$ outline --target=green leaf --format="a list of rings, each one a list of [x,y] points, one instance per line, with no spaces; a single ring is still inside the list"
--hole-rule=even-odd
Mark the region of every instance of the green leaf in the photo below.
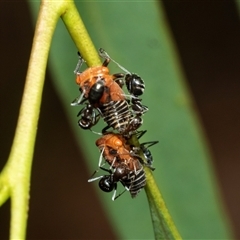
[[[170,213],[183,239],[209,239],[230,238],[227,219],[222,210],[217,187],[211,165],[206,143],[184,80],[184,76],[181,70],[177,54],[163,13],[157,2],[152,1],[138,2],[115,1],[107,2],[96,1],[94,2],[80,1],[76,3],[85,24],[94,43],[97,48],[102,47],[118,62],[130,71],[138,73],[145,80],[146,90],[143,96],[143,103],[151,109],[145,114],[143,128],[149,130],[140,141],[159,140],[159,145],[153,147],[151,151],[155,160],[154,165],[156,169],[153,174],[162,193]],[[70,107],[70,103],[79,93],[73,72],[77,62],[77,49],[69,36],[64,24],[60,21],[54,36],[50,56],[50,67],[55,80],[55,86],[61,97],[74,132],[79,143],[89,158],[89,169],[96,170],[99,154],[95,141],[99,136],[87,131],[78,128],[76,115],[80,109]],[[121,239],[153,239],[154,235],[147,200],[143,190],[136,199],[131,199],[127,192],[113,203],[110,195],[98,190],[100,198],[113,225]],[[36,3],[31,2],[32,7],[36,7]],[[102,127],[97,127],[99,132]]]

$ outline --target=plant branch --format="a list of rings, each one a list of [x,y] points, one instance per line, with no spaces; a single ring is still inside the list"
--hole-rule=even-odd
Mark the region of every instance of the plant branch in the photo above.
[[[67,10],[62,16],[62,19],[72,38],[83,58],[86,62],[88,66],[94,66],[101,65],[101,62],[99,58],[98,52],[97,52],[85,27],[74,4],[70,4],[68,8],[68,12]]]
[[[145,171],[147,180],[147,185],[146,183],[145,189],[147,196],[151,213],[155,236],[155,239],[175,239],[179,240],[182,239],[169,213],[161,194],[151,171],[148,167],[145,167]]]
[[[147,179],[147,184],[145,188],[149,204],[154,230],[155,235],[156,239],[181,239],[181,238],[167,209],[163,199],[158,188],[151,172],[149,168],[145,168],[146,175]],[[83,57],[87,62],[88,66],[101,65],[101,62],[89,36],[84,26],[82,21],[79,16],[75,6],[71,6],[71,12],[66,12],[62,17],[63,20],[73,40],[77,46]],[[130,141],[135,146],[139,147],[140,145],[135,135]],[[72,26],[75,24],[74,29]],[[144,158],[143,154],[141,157]]]
[[[30,184],[31,168],[35,142],[42,95],[43,86],[45,77],[46,68],[50,45],[55,27],[59,16],[59,5],[47,4],[43,0],[41,7],[36,27],[33,43],[26,80],[17,126],[13,143],[9,159],[4,172],[7,176],[10,184],[11,202],[11,222],[10,239],[23,239],[26,237],[27,213],[28,212]]]
[[[9,158],[0,176],[0,204],[4,203],[10,195],[11,199],[11,218],[10,239],[25,239],[26,235],[27,218],[29,201],[30,179],[33,153],[36,136],[44,81],[48,56],[53,33],[56,27],[56,24],[60,16],[65,16],[67,29],[75,29],[73,38],[76,38],[77,31],[82,32],[83,41],[78,39],[78,45],[83,49],[83,45],[88,43],[88,47],[91,46],[90,40],[75,8],[73,1],[60,0],[58,1],[52,1],[42,0],[40,10],[36,27],[26,80],[18,121],[12,146]],[[85,56],[91,64],[97,64],[98,60],[94,59],[94,52],[93,49],[90,58],[86,52]],[[77,18],[78,22],[72,22]]]
[[[161,194],[159,189],[153,176],[152,171],[149,167],[145,166],[144,165],[144,170],[146,175],[147,183],[146,182],[145,190],[149,204],[150,211],[152,220],[155,237],[155,239],[171,239],[180,240],[182,239],[169,213]],[[139,148],[140,150],[140,145],[138,139],[134,134],[129,141],[129,143]],[[142,162],[147,162],[143,154],[144,153],[139,153],[140,157],[145,161]]]

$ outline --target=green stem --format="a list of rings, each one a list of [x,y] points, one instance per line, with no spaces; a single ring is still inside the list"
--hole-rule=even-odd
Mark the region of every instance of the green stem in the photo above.
[[[154,230],[156,239],[182,239],[178,232],[174,224],[168,211],[158,188],[151,172],[149,168],[145,168],[146,175],[147,179],[147,184],[145,188],[147,195],[151,212]],[[82,56],[87,62],[88,66],[100,65],[101,63],[97,53],[83,24],[74,5],[72,6],[70,15],[67,11],[62,17],[62,18],[73,40],[77,46],[80,51]],[[130,141],[132,141],[133,145],[138,146],[140,145],[137,138],[134,135]],[[72,27],[74,23],[77,23],[74,28]]]
[[[155,239],[175,239],[179,240],[182,239],[169,213],[161,194],[153,176],[152,171],[147,167],[145,167],[145,171],[147,180],[147,185],[146,183],[145,189],[147,196],[151,213],[155,236]]]
[[[155,237],[155,239],[171,239],[180,240],[182,239],[169,213],[162,196],[154,178],[152,172],[149,167],[145,166],[144,169],[146,176],[147,182],[145,188],[145,190],[149,204],[150,211],[152,220]],[[140,148],[140,144],[136,135],[134,135],[129,139],[129,143],[139,148]],[[141,154],[140,152],[141,159],[145,159],[144,163],[146,160],[142,152]]]
[[[99,64],[100,61],[97,52],[96,52],[76,9],[73,1],[60,0],[58,1],[52,1],[42,0],[40,10],[36,27],[26,80],[18,121],[12,146],[9,158],[0,176],[0,204],[4,203],[9,196],[11,197],[11,218],[10,239],[25,239],[26,235],[27,220],[29,201],[30,181],[32,161],[36,136],[44,81],[48,56],[52,37],[59,17],[62,16],[69,31],[84,57],[88,60],[88,64],[93,65]]]
[[[101,61],[100,61],[98,53],[95,48],[81,19],[75,5],[73,4],[72,4],[68,6],[68,10],[62,15],[62,19],[72,38],[82,56],[85,60],[88,66],[94,66],[101,65]]]
[[[48,56],[51,42],[53,34],[59,15],[60,8],[55,5],[42,2],[34,36],[33,43],[26,80],[17,126],[13,143],[9,159],[4,172],[7,176],[10,184],[11,200],[11,222],[10,239],[24,239],[26,235],[26,231],[29,200],[31,168],[35,142],[42,95],[43,87]]]

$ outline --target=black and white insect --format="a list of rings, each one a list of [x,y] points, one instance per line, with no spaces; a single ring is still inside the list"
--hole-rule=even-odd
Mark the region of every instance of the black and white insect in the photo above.
[[[106,133],[109,128],[113,128],[123,135],[130,135],[138,129],[142,125],[143,121],[141,117],[148,109],[146,106],[142,105],[141,100],[139,96],[143,94],[145,88],[144,81],[136,74],[131,73],[124,68],[112,59],[110,57],[103,49],[99,49],[99,55],[105,59],[102,66],[91,67],[82,72],[79,69],[85,61],[80,55],[79,57],[79,61],[75,70],[76,76],[76,82],[80,87],[81,95],[72,102],[71,106],[81,105],[87,102],[86,105],[77,115],[81,117],[78,122],[80,127],[84,129],[91,129],[99,120],[101,116],[107,125],[101,132]],[[111,60],[118,65],[125,73],[110,74],[110,71],[107,66]],[[122,88],[125,84],[130,94],[126,95],[123,91]]]

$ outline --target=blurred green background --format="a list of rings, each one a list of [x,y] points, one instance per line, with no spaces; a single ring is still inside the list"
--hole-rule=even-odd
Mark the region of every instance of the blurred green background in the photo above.
[[[161,6],[158,2],[133,2],[116,1],[112,2],[77,2],[79,11],[96,47],[102,47],[117,61],[126,68],[141,75],[145,81],[146,90],[143,96],[143,103],[151,109],[144,117],[144,124],[142,128],[149,130],[140,141],[159,140],[159,144],[151,148],[156,169],[154,175],[177,227],[183,239],[229,239],[232,227],[236,238],[240,237],[239,227],[240,221],[238,204],[240,197],[237,190],[239,179],[239,132],[240,124],[237,120],[240,114],[238,104],[240,97],[239,66],[240,40],[238,12],[234,2],[180,2],[164,1]],[[154,239],[147,200],[143,190],[134,201],[127,192],[115,202],[111,202],[111,195],[100,191],[96,182],[90,184],[86,182],[97,166],[99,153],[94,143],[98,136],[88,131],[81,130],[77,125],[77,114],[80,108],[70,107],[70,103],[79,93],[73,72],[77,61],[77,50],[66,30],[64,25],[60,19],[53,39],[43,96],[40,120],[33,165],[28,232],[28,239]],[[1,86],[0,117],[1,137],[0,166],[3,167],[8,156],[16,124],[32,41],[34,25],[31,13],[37,10],[39,3],[1,2],[1,71],[2,75]],[[7,238],[9,225],[9,202],[0,211],[0,239]],[[112,71],[118,71],[113,66]],[[97,125],[96,130],[102,129]]]

